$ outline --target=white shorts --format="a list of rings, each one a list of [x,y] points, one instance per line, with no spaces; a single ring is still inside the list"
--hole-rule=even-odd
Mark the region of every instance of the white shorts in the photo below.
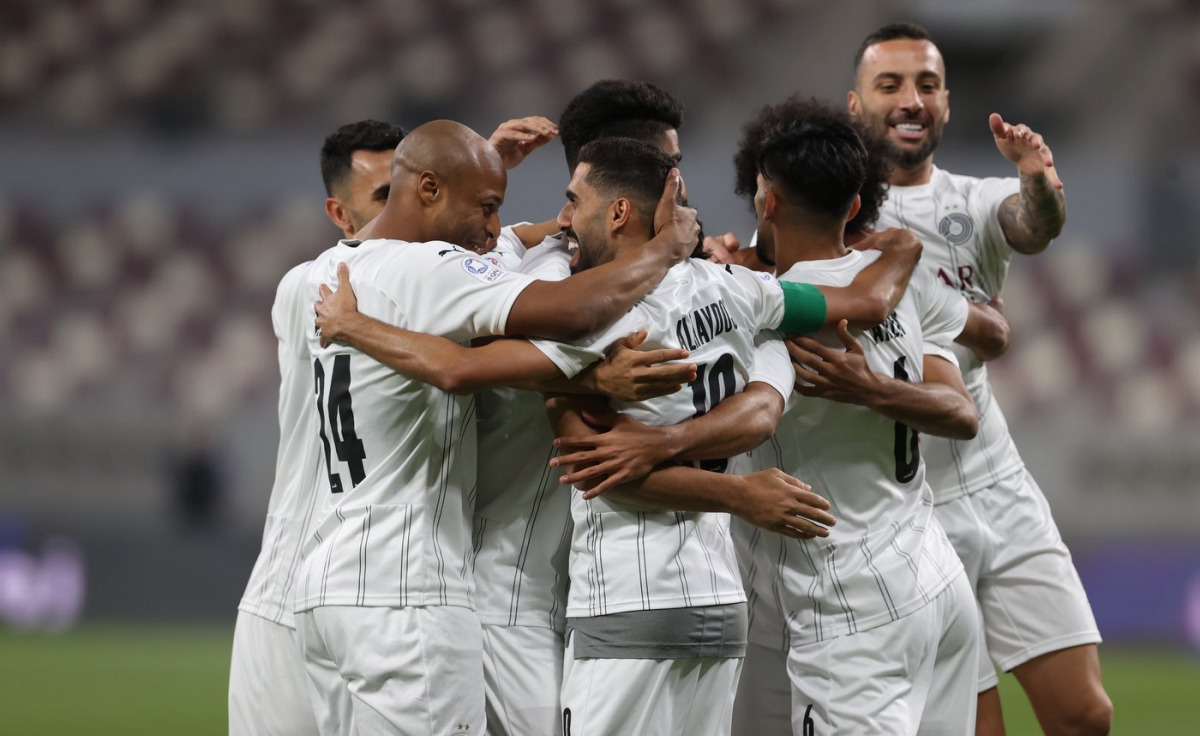
[[[486,696],[487,733],[491,736],[558,736],[561,732],[561,710],[559,704],[559,691],[561,687],[564,645],[562,634],[547,627],[486,625],[482,626],[483,646],[483,666]]]
[[[1085,592],[1069,552],[1061,538],[1043,493],[1027,470],[1023,470],[980,492],[954,499],[935,507],[936,515],[963,562],[980,606],[989,661],[1004,672],[1043,654],[1075,646],[1099,643],[1101,638]],[[984,662],[980,676],[989,674],[992,664]]]
[[[467,608],[444,606],[394,608],[386,607],[322,606],[296,615],[298,634],[311,684],[321,734],[385,734],[411,736],[469,736],[485,732],[481,629],[476,614]]]
[[[732,736],[765,736],[771,734],[786,734],[790,732],[792,699],[791,687],[787,672],[787,651],[750,643],[747,650],[734,704],[732,731]]]
[[[239,611],[236,620],[230,668],[228,707],[230,736],[316,736],[318,730],[309,691],[310,687],[294,629],[253,614]]]
[[[966,576],[960,575],[931,602],[909,615],[879,627],[840,637],[790,648],[786,665],[792,685],[792,733],[799,736],[840,734],[854,736],[863,734],[973,736],[975,728],[978,617]]]
[[[742,665],[741,658],[640,659],[575,659],[569,640],[564,656],[562,693],[562,736],[609,736],[620,734],[647,736],[726,736],[730,733],[733,699]]]

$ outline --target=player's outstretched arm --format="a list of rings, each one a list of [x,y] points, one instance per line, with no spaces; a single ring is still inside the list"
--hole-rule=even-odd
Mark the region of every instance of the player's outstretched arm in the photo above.
[[[688,257],[698,242],[699,230],[694,209],[677,202],[682,180],[674,168],[668,178],[654,218],[656,236],[643,247],[625,250],[614,260],[557,282],[540,281],[530,284],[519,294],[509,314],[506,326],[506,334],[542,337],[564,341],[576,339],[610,324],[624,314],[659,282],[670,267]]]
[[[974,403],[964,384],[957,366],[941,357],[926,354],[923,364],[923,382],[911,382],[874,373],[867,362],[861,344],[851,335],[844,320],[838,327],[839,337],[845,348],[845,352],[834,350],[808,338],[794,338],[788,344],[797,378],[795,390],[802,395],[864,406],[921,432],[953,439],[972,439],[978,431],[978,414]]]
[[[531,152],[553,140],[560,133],[556,124],[544,117],[538,115],[506,121],[499,126],[489,139],[489,143],[500,153],[505,168],[511,170],[520,165]]]
[[[1012,125],[1005,122],[999,114],[993,113],[989,118],[989,125],[999,151],[1017,166],[1021,192],[1010,196],[1002,203],[998,214],[999,222],[1008,243],[1016,251],[1025,254],[1035,254],[1042,251],[1060,234],[1066,219],[1066,206],[1062,183],[1055,167],[1052,152],[1042,137],[1023,124]]]
[[[843,287],[817,286],[826,298],[826,327],[834,327],[843,319],[855,328],[867,328],[883,322],[894,310],[907,289],[909,280],[920,258],[922,247],[915,235],[908,230],[893,228],[867,236],[854,247],[861,249],[877,248],[883,253],[874,263],[862,270],[850,285]]]
[[[378,321],[359,313],[346,264],[338,264],[338,291],[332,291],[325,285],[320,286],[321,300],[315,305],[322,346],[335,342],[355,348],[404,375],[456,394],[469,394],[503,385],[530,390],[594,394],[600,385],[613,395],[628,400],[640,400],[668,394],[695,377],[695,364],[666,363],[687,357],[686,350],[637,351],[633,349],[645,339],[644,332],[624,338],[607,360],[570,380],[566,379],[550,359],[526,340],[503,339],[468,348],[444,338],[407,330]]]
[[[835,520],[828,512],[829,502],[813,492],[807,484],[774,469],[744,476],[722,474],[681,466],[668,466],[656,470],[637,482],[620,486],[609,492],[607,498],[649,510],[670,510],[730,513],[765,529],[796,538],[826,537]],[[547,400],[547,410],[556,432],[561,435],[572,435],[590,432],[577,402],[567,397],[552,397]]]
[[[1006,352],[1011,340],[1011,326],[1004,314],[1000,297],[995,297],[989,304],[970,303],[966,325],[955,341],[973,350],[980,360],[989,361],[998,358]]]
[[[668,461],[696,461],[728,458],[756,447],[772,435],[784,408],[783,396],[767,383],[752,382],[740,393],[723,400],[706,414],[669,426],[651,427],[625,415],[588,413],[585,417],[590,424],[608,428],[603,432],[593,432],[583,435],[558,437],[554,444],[566,453],[550,460],[552,466],[574,466],[579,469],[561,475],[560,482],[569,483],[586,490],[584,497],[589,499],[620,485],[646,476],[656,467]]]

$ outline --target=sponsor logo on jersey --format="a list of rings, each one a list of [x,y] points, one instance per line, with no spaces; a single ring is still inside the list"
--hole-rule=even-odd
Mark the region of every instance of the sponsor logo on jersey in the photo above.
[[[938,226],[939,233],[952,245],[960,245],[972,237],[974,230],[973,220],[967,215],[960,212],[951,212],[942,218]]]
[[[463,259],[462,266],[465,271],[479,280],[485,283],[493,283],[501,278],[507,273],[499,264],[495,259],[482,259],[474,257],[468,257]]]

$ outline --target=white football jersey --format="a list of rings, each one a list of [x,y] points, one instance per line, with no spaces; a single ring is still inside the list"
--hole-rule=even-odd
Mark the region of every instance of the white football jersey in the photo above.
[[[313,398],[312,364],[306,338],[312,327],[313,301],[307,298],[305,284],[309,262],[292,268],[280,282],[271,312],[273,328],[277,338],[280,379],[278,410],[280,433],[274,481],[270,496],[261,550],[238,609],[295,629],[292,601],[301,545],[310,533],[320,496],[316,492],[318,472],[320,465]]]
[[[932,512],[933,496],[927,484],[916,431],[862,406],[797,396],[779,423],[774,437],[751,454],[755,470],[776,467],[806,482],[830,501],[837,522],[827,539],[796,540],[738,524],[734,531],[754,596],[786,613],[787,636],[793,646],[870,629],[905,616],[934,598],[963,568]],[[948,346],[965,325],[967,304],[957,293],[935,282],[930,271],[918,271],[896,310],[881,325],[856,333],[872,371],[911,381],[922,381],[924,354],[932,354],[955,360]],[[851,251],[841,258],[797,263],[781,279],[844,287],[879,254]],[[825,330],[816,337],[825,344],[841,347],[835,331]],[[783,632],[768,640],[750,639],[764,646],[779,646]],[[762,637],[762,621],[751,627],[753,636]]]
[[[612,401],[614,409],[648,425],[665,426],[705,413],[723,399],[744,390],[755,355],[755,340],[760,330],[776,328],[784,316],[783,292],[771,275],[690,259],[671,268],[662,282],[616,324],[572,345],[534,341],[570,377],[601,357],[611,342],[645,327],[650,332],[643,349],[686,348],[698,368],[698,378],[680,392],[641,402]],[[572,490],[571,510],[574,524],[571,545],[568,617],[598,616],[629,611],[730,604],[745,601],[729,530],[729,515],[678,511],[651,512],[600,497],[585,502],[580,491]],[[704,468],[724,472],[726,460],[699,464]]]
[[[501,387],[476,394],[478,449],[477,492],[474,517],[474,604],[482,624],[505,626],[533,626],[564,630],[567,583],[567,557],[570,539],[570,492],[557,483],[562,471],[547,464],[555,453],[552,443],[554,438],[545,410],[545,399],[541,393]],[[562,280],[569,276],[570,253],[561,238],[548,238],[535,248],[526,250],[509,228],[503,228],[494,255],[504,267],[543,280]]]
[[[296,598],[297,612],[325,605],[390,606],[469,605],[470,493],[475,483],[476,440],[472,416],[474,401],[404,377],[356,350],[336,345],[321,349],[315,330],[309,330],[308,345],[312,358],[323,478],[317,480],[325,499],[322,520],[306,544]],[[306,298],[315,302],[321,283],[336,283],[337,263],[347,262],[360,311],[387,323],[463,342],[478,336],[503,334],[510,309],[520,293],[532,280],[446,242],[342,241],[316,259],[307,277]]]
[[[976,178],[951,174],[935,167],[930,183],[908,187],[892,186],[881,210],[879,226],[910,228],[925,245],[920,266],[932,270],[942,282],[956,288],[974,302],[986,302],[1001,291],[1013,253],[1005,238],[997,217],[1001,203],[1009,196],[1020,191],[1018,178]],[[1024,466],[1010,435],[1007,424],[988,383],[986,366],[967,348],[954,345],[965,380],[979,412],[979,432],[973,440],[957,440],[929,437],[922,447],[929,464],[929,479],[938,504],[994,485],[1001,479],[1019,470]]]

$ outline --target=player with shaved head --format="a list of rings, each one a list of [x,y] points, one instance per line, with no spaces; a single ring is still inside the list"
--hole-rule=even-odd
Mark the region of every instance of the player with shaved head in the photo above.
[[[315,330],[308,330],[321,460],[319,487],[324,496],[317,526],[304,548],[295,598],[297,625],[322,733],[482,733],[484,714],[480,627],[469,599],[470,511],[468,496],[474,484],[475,436],[469,429],[471,401],[403,377],[356,350],[335,345],[322,348]],[[371,240],[344,240],[315,259],[306,274],[309,302],[316,302],[321,284],[335,282],[338,263],[350,263],[361,310],[384,321],[460,341],[508,333],[568,339],[606,325],[622,315],[694,247],[697,236],[694,211],[673,203],[679,180],[671,176],[656,218],[659,233],[645,249],[561,282],[538,281],[507,271],[469,251],[497,237],[506,181],[504,162],[495,148],[464,125],[437,120],[412,130],[396,150],[389,200],[368,230]]]

